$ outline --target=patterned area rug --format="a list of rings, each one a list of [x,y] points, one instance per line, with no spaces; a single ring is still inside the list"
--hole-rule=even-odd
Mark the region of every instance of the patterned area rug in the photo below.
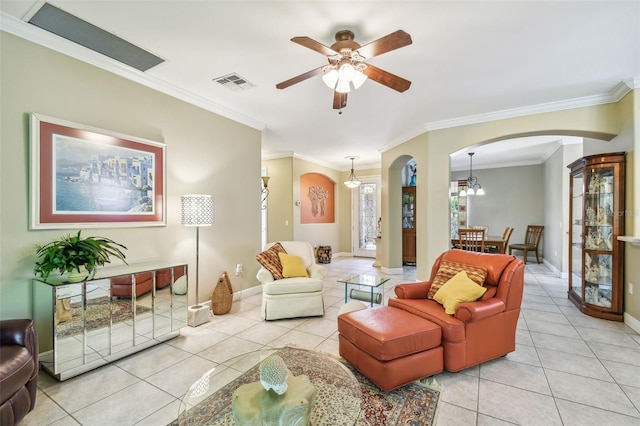
[[[386,426],[403,425],[413,425],[428,426],[435,424],[436,412],[441,390],[437,384],[426,381],[418,381],[389,392],[383,391],[343,360],[339,363],[329,355],[287,347],[277,352],[294,376],[306,374],[317,389],[316,400],[311,421],[313,426],[330,425]],[[179,419],[169,425],[234,425],[230,402],[233,391],[243,384],[249,383],[259,380],[259,367],[255,366],[189,411],[181,414]],[[354,384],[353,379],[344,380],[344,371],[338,371],[345,367],[352,372],[358,383]],[[336,398],[349,414],[345,416],[335,410]],[[356,414],[358,410],[357,401],[361,401],[359,418]]]
[[[110,317],[113,323],[116,323],[132,319],[132,301],[127,299],[121,300],[116,299],[109,302],[109,298],[105,296],[91,299],[88,300],[85,314],[86,316],[86,330],[90,331],[108,326]],[[81,319],[82,311],[82,307],[80,303],[70,303],[70,312],[71,318],[65,321],[58,323],[56,327],[58,335],[58,339],[82,333],[82,323]],[[151,311],[149,307],[138,305],[136,307],[136,314],[139,315]]]

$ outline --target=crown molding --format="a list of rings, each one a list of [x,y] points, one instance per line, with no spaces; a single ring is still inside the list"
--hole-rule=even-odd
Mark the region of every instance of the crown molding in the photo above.
[[[262,160],[273,160],[277,159],[293,157],[295,152],[291,151],[281,151],[283,152],[278,152],[266,154],[262,154]]]
[[[206,110],[261,131],[266,128],[266,124],[213,102],[195,94],[163,81],[148,74],[138,71],[110,58],[55,35],[4,13],[0,11],[0,30],[4,31],[34,43],[79,60],[107,71],[147,87]]]
[[[378,149],[382,153],[391,149],[425,132],[488,122],[531,115],[558,111],[618,102],[627,94],[632,90],[640,88],[640,76],[621,82],[608,93],[595,95],[572,99],[541,104],[475,115],[440,121],[425,123],[411,130],[396,138],[390,143]]]
[[[262,160],[274,160],[284,158],[293,158],[298,159],[315,164],[316,165],[334,170],[336,170],[334,166],[330,164],[317,161],[317,160],[311,157],[299,154],[294,151],[283,151],[279,152],[265,154],[262,154]]]

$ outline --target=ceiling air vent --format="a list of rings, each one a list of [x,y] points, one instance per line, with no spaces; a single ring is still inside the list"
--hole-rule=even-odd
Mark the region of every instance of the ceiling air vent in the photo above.
[[[216,82],[232,91],[238,91],[247,90],[256,86],[239,75],[234,73],[212,79]]]
[[[98,27],[45,2],[44,4],[28,22],[45,30],[130,66],[143,72],[165,61],[164,60]]]

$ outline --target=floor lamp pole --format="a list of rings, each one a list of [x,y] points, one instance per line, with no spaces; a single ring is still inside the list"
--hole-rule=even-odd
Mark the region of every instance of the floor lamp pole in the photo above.
[[[200,308],[199,301],[199,292],[198,288],[199,280],[199,226],[196,226],[196,277],[195,281],[196,287],[196,302],[195,306],[196,308]]]

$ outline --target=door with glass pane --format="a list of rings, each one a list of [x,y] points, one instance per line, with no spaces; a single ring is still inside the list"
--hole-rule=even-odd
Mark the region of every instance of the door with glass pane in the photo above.
[[[353,236],[353,252],[354,256],[370,257],[375,258],[376,254],[376,238],[379,233],[380,203],[379,204],[380,186],[380,178],[369,178],[371,179],[360,178],[363,182],[357,189],[352,191],[354,199]]]

